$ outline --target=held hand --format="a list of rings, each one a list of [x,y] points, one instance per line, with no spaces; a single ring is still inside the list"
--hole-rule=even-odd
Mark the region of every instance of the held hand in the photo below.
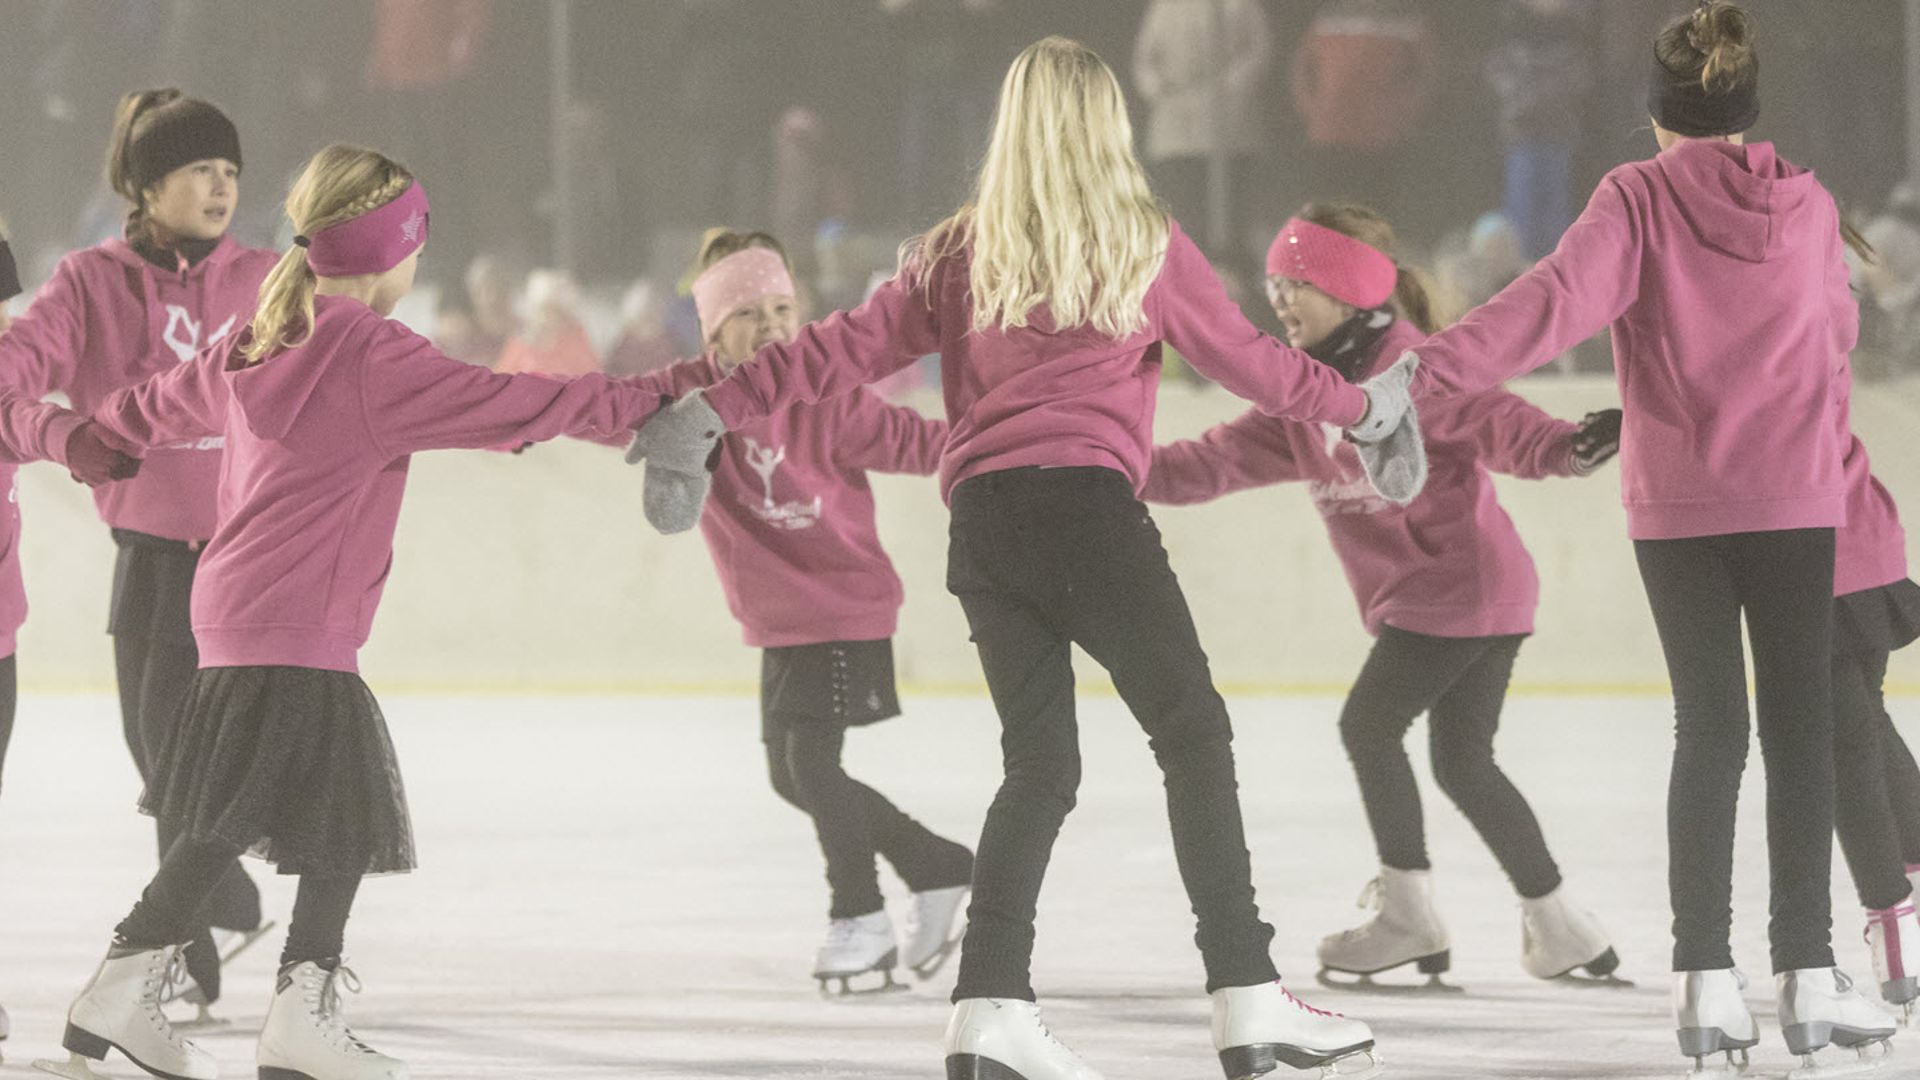
[[[65,449],[69,471],[75,480],[91,487],[131,478],[137,474],[141,465],[140,459],[122,451],[107,441],[104,430],[89,419],[73,429],[68,438]]]
[[[1413,410],[1409,388],[1418,364],[1417,354],[1407,350],[1385,371],[1361,384],[1361,389],[1366,393],[1369,406],[1366,414],[1347,431],[1357,444],[1380,443],[1396,432],[1403,418]]]
[[[1620,409],[1615,408],[1589,413],[1584,418],[1572,441],[1572,470],[1577,477],[1590,475],[1615,456],[1619,450],[1623,415]]]

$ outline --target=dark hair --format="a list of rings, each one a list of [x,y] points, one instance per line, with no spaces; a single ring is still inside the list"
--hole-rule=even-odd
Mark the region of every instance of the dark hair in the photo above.
[[[1731,0],[1702,0],[1695,10],[1669,24],[1655,40],[1655,54],[1660,63],[1674,75],[1697,75],[1705,92],[1723,92],[1740,86],[1757,75],[1757,63],[1754,48],[1754,23],[1750,13]]]
[[[1395,253],[1395,235],[1391,224],[1376,211],[1360,203],[1338,202],[1334,203],[1310,203],[1299,212],[1298,217],[1358,240],[1394,258],[1398,275],[1389,306],[1395,315],[1430,335],[1442,328],[1424,272],[1400,263]]]

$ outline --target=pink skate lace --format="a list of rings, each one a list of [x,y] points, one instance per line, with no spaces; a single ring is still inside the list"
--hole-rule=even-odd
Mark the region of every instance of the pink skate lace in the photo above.
[[[1344,1019],[1344,1014],[1328,1011],[1311,1006],[1294,996],[1280,981],[1276,980],[1275,985],[1279,987],[1286,999],[1302,1010],[1314,1015],[1322,1017]]]

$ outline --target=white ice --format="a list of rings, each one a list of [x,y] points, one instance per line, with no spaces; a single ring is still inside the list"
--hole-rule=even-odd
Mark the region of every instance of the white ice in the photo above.
[[[378,1048],[408,1060],[418,1080],[619,1077],[938,1078],[952,967],[910,993],[860,1004],[821,1001],[805,972],[825,924],[825,886],[810,823],[771,794],[762,771],[754,703],[744,698],[389,698],[386,703],[415,816],[422,867],[413,875],[368,881],[349,929],[349,958],[367,987],[351,1004],[357,1029]],[[1389,997],[1323,990],[1312,983],[1316,939],[1362,916],[1352,905],[1375,862],[1334,724],[1335,700],[1250,698],[1231,702],[1256,877],[1280,969],[1305,1000],[1369,1020],[1395,1078],[1612,1078],[1681,1075],[1667,1008],[1668,926],[1663,812],[1672,726],[1665,700],[1518,697],[1509,705],[1501,756],[1539,812],[1571,888],[1614,931],[1633,991],[1541,985],[1518,970],[1518,904],[1490,856],[1422,774],[1440,900],[1452,931],[1458,997]],[[1114,698],[1082,699],[1086,778],[1042,895],[1035,982],[1053,1029],[1113,1080],[1217,1077],[1191,921],[1171,856],[1158,777],[1141,735]],[[57,1054],[64,1010],[153,867],[151,824],[132,811],[138,787],[107,697],[30,697],[23,701],[0,804],[0,998],[14,1018],[0,1076],[26,1077],[31,1058]],[[909,699],[906,717],[850,736],[849,768],[937,829],[971,841],[999,776],[995,725],[985,698]],[[1781,1077],[1792,1064],[1772,1022],[1759,756],[1753,754],[1741,810],[1735,946],[1764,1035],[1754,1074]],[[279,934],[230,969],[221,1007],[233,1027],[201,1037],[230,1076],[253,1076],[252,1038],[265,1010]],[[1871,983],[1849,879],[1835,858],[1835,936],[1841,964]],[[265,876],[271,916],[285,923],[292,883]],[[1906,1049],[1882,1075],[1910,1075],[1920,1050]],[[119,1078],[140,1075],[118,1057],[102,1071]],[[1423,727],[1408,742],[1423,757]]]

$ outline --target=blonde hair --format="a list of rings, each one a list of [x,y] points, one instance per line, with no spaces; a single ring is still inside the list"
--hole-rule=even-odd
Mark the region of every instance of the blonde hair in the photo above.
[[[1169,216],[1156,202],[1135,153],[1125,99],[1114,73],[1095,52],[1072,40],[1054,35],[1032,44],[1016,58],[1003,80],[994,129],[971,202],[902,249],[902,268],[924,282],[937,261],[970,248],[970,293],[974,331],[1026,327],[1035,308],[1046,304],[1057,329],[1089,324],[1115,339],[1137,333],[1147,325],[1143,300],[1164,264],[1169,232]]]
[[[285,212],[299,235],[309,237],[322,230],[382,207],[405,193],[415,178],[403,166],[373,150],[334,143],[315,155],[295,181],[285,203]],[[311,334],[318,279],[308,263],[304,247],[291,246],[261,285],[258,304],[243,352],[249,365],[257,363],[271,354],[303,344]]]

